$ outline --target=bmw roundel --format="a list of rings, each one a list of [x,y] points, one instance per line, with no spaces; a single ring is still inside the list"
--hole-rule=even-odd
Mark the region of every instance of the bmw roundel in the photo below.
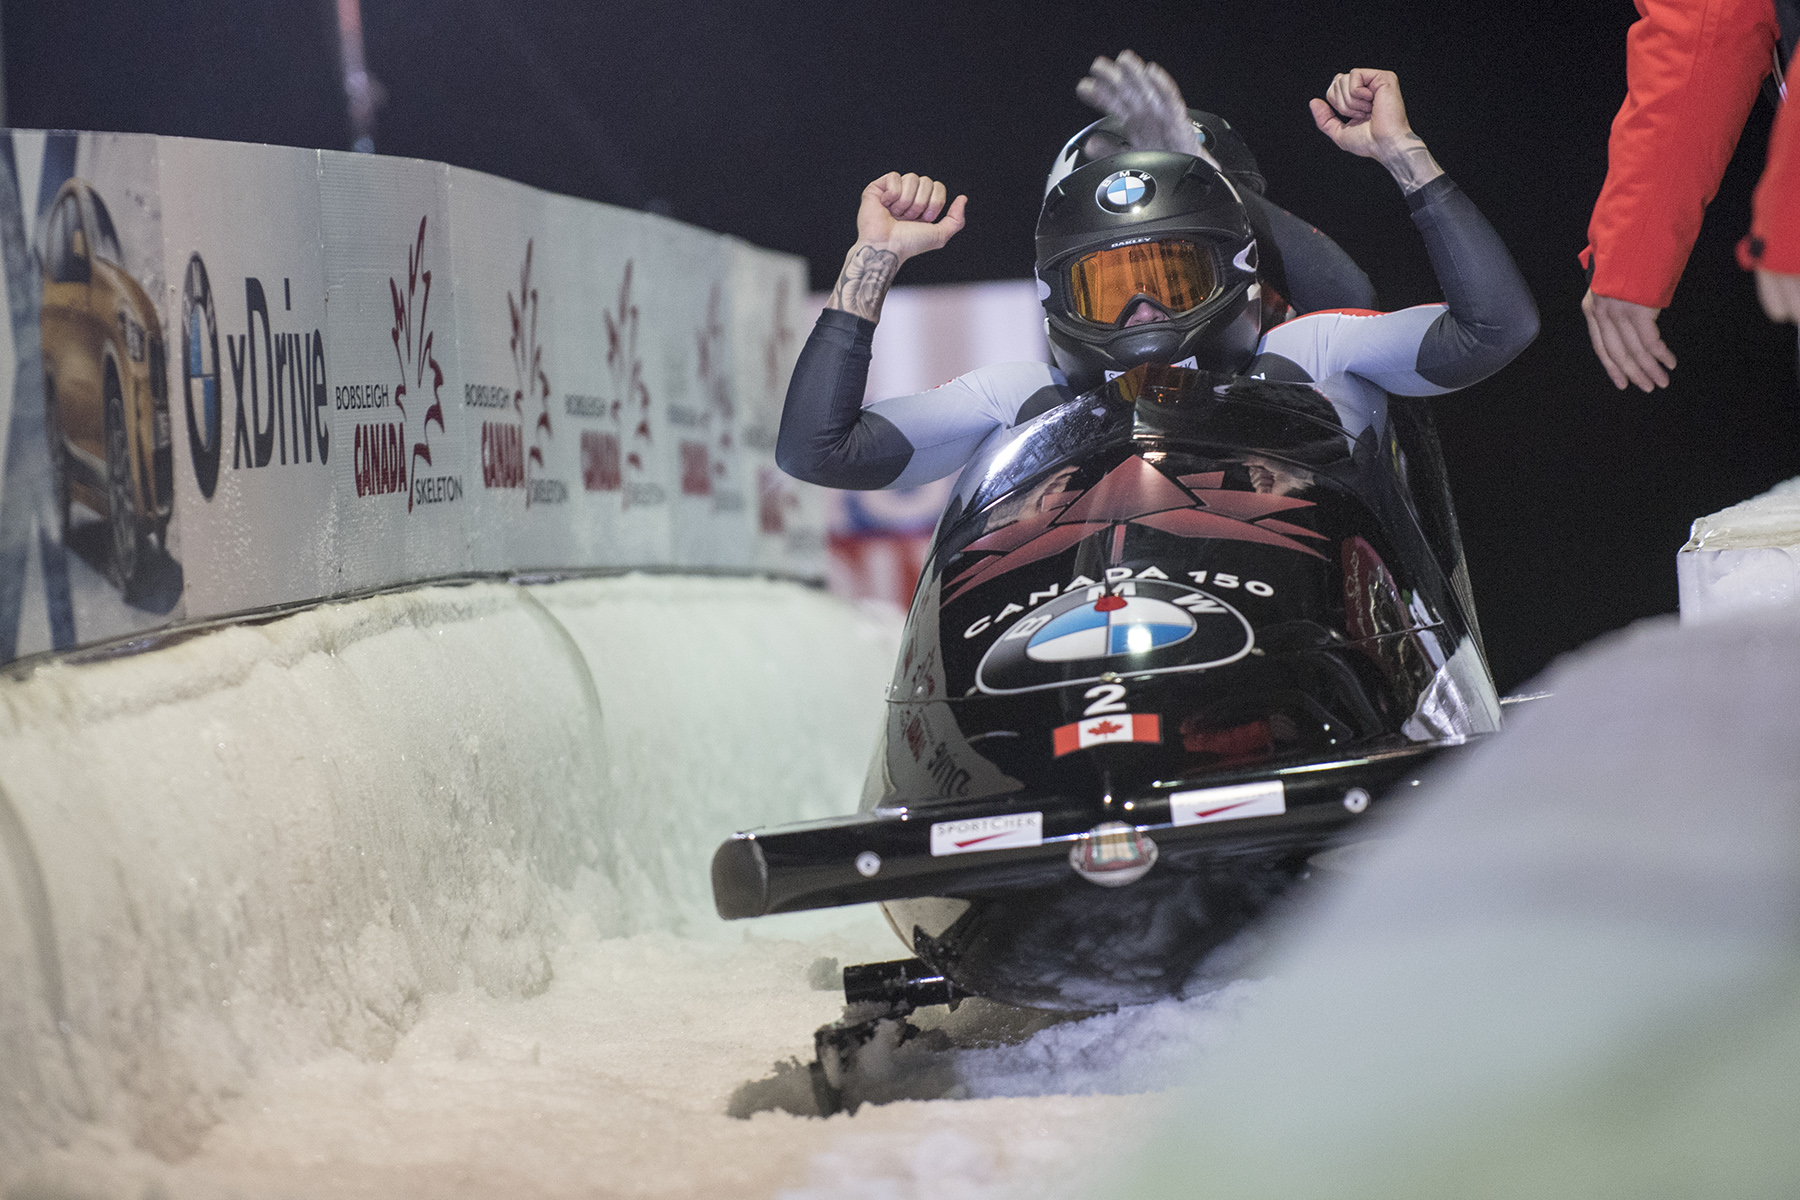
[[[1184,610],[1166,601],[1136,596],[1107,595],[1058,615],[1026,640],[1025,657],[1038,662],[1061,662],[1126,654],[1164,647],[1183,641],[1194,633],[1195,621]]]
[[[1096,201],[1103,210],[1114,213],[1125,213],[1134,211],[1154,197],[1156,188],[1154,178],[1143,170],[1127,169],[1113,173],[1103,180],[1096,192]]]
[[[1236,661],[1248,654],[1254,641],[1251,625],[1237,610],[1214,595],[1188,585],[1139,579],[1112,589],[1099,585],[1067,594],[1018,619],[986,651],[976,671],[976,685],[982,693],[1005,694],[1091,682],[1106,673],[1141,675],[1203,670]]]

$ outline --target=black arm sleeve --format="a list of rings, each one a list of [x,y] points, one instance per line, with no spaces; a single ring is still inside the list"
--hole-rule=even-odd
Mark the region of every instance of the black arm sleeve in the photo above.
[[[1366,274],[1333,239],[1300,218],[1248,189],[1240,191],[1260,245],[1260,270],[1270,273],[1271,281],[1300,314],[1341,308],[1376,309],[1375,289]]]
[[[776,461],[782,470],[800,480],[828,487],[865,490],[883,487],[899,477],[913,455],[913,445],[890,420],[862,409],[875,323],[841,310],[827,308],[821,314],[798,359],[787,391],[776,447]]]
[[[1480,381],[1510,362],[1536,337],[1540,321],[1529,289],[1495,230],[1464,193],[1446,176],[1440,176],[1407,197],[1413,220],[1423,238],[1449,310],[1430,327],[1419,349],[1416,370],[1427,382],[1446,388],[1461,388]]]

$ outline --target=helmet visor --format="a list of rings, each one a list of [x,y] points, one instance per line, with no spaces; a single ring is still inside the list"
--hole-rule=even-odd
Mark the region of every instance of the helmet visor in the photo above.
[[[1076,260],[1070,268],[1071,306],[1078,317],[1101,324],[1114,325],[1125,313],[1126,306],[1139,295],[1152,299],[1175,316],[1199,307],[1214,295],[1217,282],[1211,254],[1202,244],[1189,240],[1167,240],[1134,244],[1091,253]]]

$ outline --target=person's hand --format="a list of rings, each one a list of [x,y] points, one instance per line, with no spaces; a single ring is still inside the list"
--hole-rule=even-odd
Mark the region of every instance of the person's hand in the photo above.
[[[1126,49],[1114,60],[1095,58],[1088,75],[1076,85],[1077,96],[1086,104],[1123,122],[1125,138],[1131,149],[1172,151],[1212,160],[1203,148],[1178,86],[1164,69]]]
[[[1755,273],[1757,292],[1765,313],[1773,322],[1800,323],[1800,275],[1786,274],[1758,269]]]
[[[1409,123],[1397,76],[1391,71],[1358,68],[1335,76],[1324,99],[1314,98],[1308,103],[1317,127],[1341,149],[1353,154],[1377,159],[1410,193],[1443,173]]]
[[[946,186],[921,175],[890,172],[864,187],[857,218],[858,240],[849,252],[826,306],[878,322],[883,302],[901,263],[915,255],[940,248],[965,225],[966,196],[959,195],[945,211]]]
[[[1308,103],[1316,124],[1339,148],[1360,156],[1380,158],[1383,151],[1414,135],[1408,120],[1396,75],[1390,71],[1359,68],[1335,76],[1324,99],[1315,98]]]
[[[966,196],[958,195],[945,211],[946,185],[921,175],[890,172],[864,187],[857,219],[859,243],[891,252],[901,262],[915,255],[943,247],[965,224]]]
[[[1581,303],[1594,349],[1615,387],[1622,390],[1632,383],[1647,393],[1669,384],[1668,371],[1676,367],[1676,358],[1661,338],[1656,322],[1660,309],[1596,293],[1589,289]],[[1800,277],[1786,277],[1799,283]]]

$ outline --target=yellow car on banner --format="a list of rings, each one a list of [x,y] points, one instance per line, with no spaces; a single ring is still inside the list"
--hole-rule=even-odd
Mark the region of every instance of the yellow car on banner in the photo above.
[[[44,220],[41,331],[53,487],[64,538],[68,535],[71,501],[78,501],[105,517],[110,535],[109,575],[128,599],[135,593],[149,541],[161,545],[170,518],[173,477],[164,344],[156,311],[140,283],[128,272],[117,232],[106,205],[92,186],[78,178],[64,182]]]

